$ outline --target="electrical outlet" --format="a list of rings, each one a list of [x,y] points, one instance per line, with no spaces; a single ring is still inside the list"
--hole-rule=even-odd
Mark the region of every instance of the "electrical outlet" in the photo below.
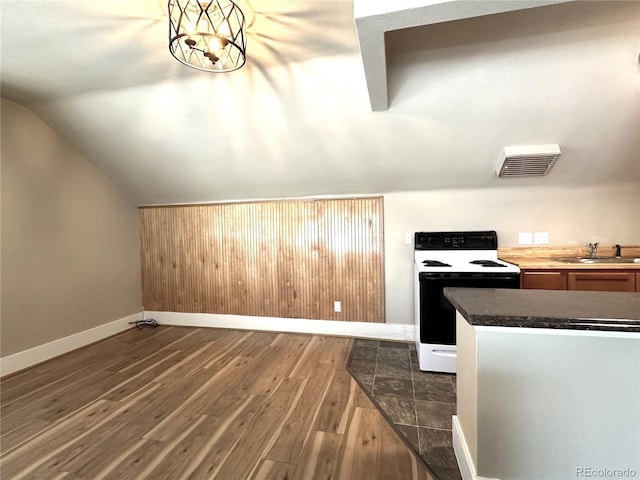
[[[531,232],[519,232],[518,235],[518,243],[522,245],[529,245],[533,244],[533,236]]]
[[[339,301],[334,301],[334,312],[341,312],[341,302]]]
[[[404,238],[404,243],[408,245],[410,245],[412,242],[412,234],[410,233],[405,233]]]
[[[534,235],[534,243],[537,244],[549,244],[549,233],[547,232],[535,232]]]

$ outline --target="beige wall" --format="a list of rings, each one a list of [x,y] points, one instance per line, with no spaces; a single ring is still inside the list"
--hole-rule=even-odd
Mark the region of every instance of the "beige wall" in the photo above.
[[[549,231],[551,245],[583,245],[587,242],[599,242],[603,245],[640,245],[640,183],[634,182],[594,187],[544,187],[546,177],[542,177],[539,186],[523,188],[505,187],[493,189],[457,190],[439,190],[427,192],[393,193],[384,195],[385,265],[386,318],[388,323],[413,323],[413,244],[404,244],[404,234],[418,231],[497,230],[499,246],[518,246],[518,232]]]
[[[2,99],[1,190],[1,356],[5,356],[110,322],[141,311],[138,221],[136,206],[122,195],[114,184],[37,117],[19,104]]]
[[[6,356],[141,311],[137,210],[112,183],[35,116],[18,104],[2,99],[2,282],[1,355]],[[404,245],[404,234],[422,230],[497,229],[501,246],[516,246],[518,231],[548,231],[553,245],[578,245],[590,240],[604,243],[640,244],[640,185],[636,182],[596,187],[568,188],[544,185],[544,177],[536,187],[465,190],[437,190],[428,192],[388,193],[384,195],[386,323],[413,324],[413,245]]]

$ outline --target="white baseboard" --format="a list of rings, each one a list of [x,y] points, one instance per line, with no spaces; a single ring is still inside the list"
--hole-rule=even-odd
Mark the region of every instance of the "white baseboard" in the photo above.
[[[473,480],[477,479],[475,472],[475,467],[466,443],[457,415],[453,415],[452,420],[452,437],[454,450],[460,471],[463,480]]]
[[[142,318],[143,311],[129,316],[121,318],[112,322],[89,329],[66,337],[61,338],[33,348],[0,358],[0,376],[4,376],[32,366],[58,356],[98,341],[118,333],[132,327],[129,322]]]
[[[403,324],[389,324],[282,318],[211,314],[204,314],[169,312],[152,312],[146,311],[122,318],[109,323],[43,344],[33,348],[0,358],[0,377],[16,372],[111,336],[132,327],[129,322],[143,318],[156,320],[160,325],[168,325],[257,330],[347,336],[406,341],[415,341],[415,325]]]
[[[256,330],[327,335],[349,336],[390,340],[409,341],[415,341],[415,326],[411,324],[389,324],[358,322],[262,317],[214,314],[144,311],[145,319],[153,319],[162,325],[167,325]]]
[[[453,445],[460,472],[463,480],[500,480],[492,478],[478,476],[476,473],[476,468],[468,448],[466,440],[460,424],[457,415],[453,415],[452,420],[452,431]]]

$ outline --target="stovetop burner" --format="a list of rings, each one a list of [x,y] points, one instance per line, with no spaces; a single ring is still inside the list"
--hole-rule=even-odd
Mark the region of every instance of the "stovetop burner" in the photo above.
[[[414,238],[414,261],[415,269],[419,274],[450,275],[465,273],[488,275],[503,275],[521,272],[517,266],[503,261],[498,258],[497,241],[497,235],[495,231],[470,231],[468,232],[416,232]]]
[[[479,265],[483,267],[501,267],[506,268],[506,265],[497,262],[492,260],[475,260],[468,263]]]
[[[451,267],[451,265],[440,261],[434,260],[425,260],[421,262],[422,264],[428,267]]]

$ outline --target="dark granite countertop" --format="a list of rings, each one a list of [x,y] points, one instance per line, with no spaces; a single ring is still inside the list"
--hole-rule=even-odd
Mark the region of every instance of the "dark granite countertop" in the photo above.
[[[627,332],[640,332],[640,293],[583,291],[566,291],[556,290],[459,288],[447,287],[444,291],[444,295],[472,326],[491,326],[541,328]]]

